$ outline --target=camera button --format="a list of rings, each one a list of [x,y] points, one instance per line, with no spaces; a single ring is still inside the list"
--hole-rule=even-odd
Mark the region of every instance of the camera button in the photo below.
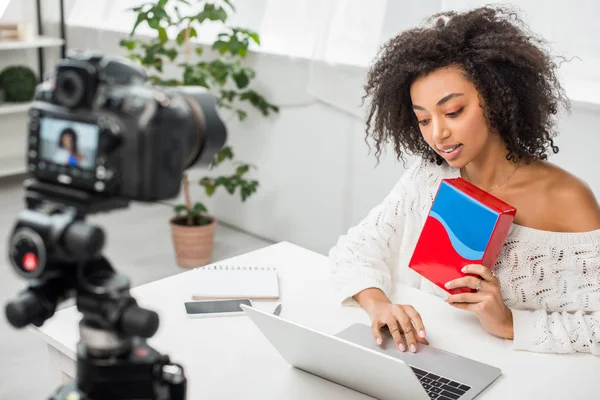
[[[28,153],[29,157],[32,158],[36,158],[38,154],[37,155],[37,151],[33,150],[30,150]]]
[[[58,174],[57,180],[61,183],[65,184],[69,184],[72,182],[72,178],[70,176],[62,174],[60,174],[59,176]]]
[[[105,184],[102,182],[99,181],[94,184],[94,189],[99,192],[104,191],[105,187]]]
[[[105,179],[106,175],[106,171],[105,167],[101,166],[98,166],[96,169],[96,175],[97,179]]]

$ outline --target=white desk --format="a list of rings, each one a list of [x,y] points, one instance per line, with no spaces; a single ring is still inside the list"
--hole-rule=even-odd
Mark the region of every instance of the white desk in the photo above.
[[[160,328],[148,344],[183,365],[188,382],[188,399],[364,399],[368,397],[325,380],[290,367],[263,336],[247,317],[187,319],[183,312],[183,302],[189,299],[188,271],[174,276],[135,288],[131,292],[141,306],[155,310],[160,316]],[[472,314],[452,308],[439,298],[404,286],[393,300],[403,304],[412,304],[422,315],[431,345],[502,368],[503,375],[477,398],[484,400],[529,399],[600,399],[600,359],[588,354],[552,355],[513,351],[509,342],[486,333]],[[366,313],[357,307],[342,307],[331,300],[326,257],[284,242],[227,260],[226,263],[276,266],[279,272],[282,308],[281,316],[334,335],[354,322],[370,323]],[[64,378],[74,376],[79,315],[75,307],[60,311],[40,329],[34,329],[47,344],[57,386]],[[257,307],[273,310],[277,302],[255,303]]]

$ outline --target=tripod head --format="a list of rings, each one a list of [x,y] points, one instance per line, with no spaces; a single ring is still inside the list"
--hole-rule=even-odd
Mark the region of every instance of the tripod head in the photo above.
[[[77,377],[75,381],[58,389],[51,399],[165,399],[185,399],[186,380],[181,366],[171,363],[168,356],[161,355],[146,344],[146,340],[155,334],[159,325],[159,318],[155,312],[141,308],[129,293],[130,285],[126,277],[117,273],[108,260],[101,254],[105,241],[105,235],[101,228],[86,224],[85,217],[90,212],[108,211],[129,206],[128,201],[106,198],[75,189],[28,180],[25,184],[27,209],[21,212],[12,232],[9,243],[9,257],[15,271],[29,281],[29,286],[5,307],[7,318],[14,327],[21,328],[31,324],[39,326],[54,315],[58,304],[69,298],[75,298],[77,307],[83,315],[79,325],[80,339],[77,349]]]

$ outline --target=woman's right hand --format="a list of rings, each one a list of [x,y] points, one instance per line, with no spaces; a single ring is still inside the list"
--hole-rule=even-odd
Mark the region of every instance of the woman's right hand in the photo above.
[[[377,343],[382,345],[381,329],[386,326],[391,334],[399,350],[404,352],[408,348],[413,353],[417,351],[417,343],[429,344],[425,337],[425,329],[420,315],[412,306],[387,303],[379,303],[371,307],[370,317],[372,322],[372,333]],[[401,333],[404,333],[405,344]]]
[[[404,351],[409,350],[413,353],[417,351],[417,343],[429,344],[426,338],[426,332],[420,315],[412,306],[408,305],[392,304],[380,289],[371,288],[363,291],[356,295],[355,298],[360,305],[366,310],[371,320],[372,334],[379,346],[383,343],[381,333],[383,327],[387,327],[393,338],[396,345],[400,351]],[[405,340],[401,337],[403,332]]]

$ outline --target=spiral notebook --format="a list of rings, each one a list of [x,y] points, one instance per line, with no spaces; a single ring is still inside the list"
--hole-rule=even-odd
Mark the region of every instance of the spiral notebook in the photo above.
[[[273,267],[228,265],[208,265],[210,266],[201,267],[194,270],[194,276],[192,299],[196,300],[213,299],[234,299],[238,298],[263,299],[279,299],[279,288],[277,270]]]

